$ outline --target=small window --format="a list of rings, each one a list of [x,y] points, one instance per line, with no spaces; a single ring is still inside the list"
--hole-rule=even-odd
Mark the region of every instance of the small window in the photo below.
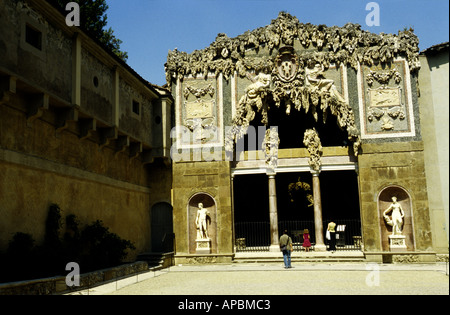
[[[34,28],[28,24],[26,25],[25,36],[25,40],[26,42],[39,50],[42,50],[42,32]]]
[[[132,106],[132,110],[134,114],[139,115],[140,115],[140,103],[134,100],[133,99]]]

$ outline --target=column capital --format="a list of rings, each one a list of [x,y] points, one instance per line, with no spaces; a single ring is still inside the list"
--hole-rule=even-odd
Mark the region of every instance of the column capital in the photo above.
[[[320,176],[318,175],[322,172],[319,170],[310,170],[310,173],[314,176]]]

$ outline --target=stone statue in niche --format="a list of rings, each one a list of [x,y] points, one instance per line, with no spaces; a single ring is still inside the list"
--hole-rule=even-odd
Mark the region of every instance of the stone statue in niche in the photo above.
[[[210,215],[209,211],[207,209],[203,208],[203,204],[199,202],[198,207],[197,214],[195,222],[197,229],[197,239],[200,240],[205,240],[209,239],[208,230],[208,219]]]
[[[392,204],[384,211],[383,216],[387,224],[393,227],[392,234],[393,235],[402,235],[403,219],[405,214],[401,206],[397,201],[397,197],[393,196],[392,199]],[[391,217],[387,216],[391,212],[392,212]]]
[[[324,66],[318,63],[312,65],[310,64],[305,70],[305,85],[313,89],[317,89],[319,93],[326,92],[337,98],[337,100],[343,103],[346,103],[345,99],[342,96],[338,91],[334,83],[334,80],[324,78]]]

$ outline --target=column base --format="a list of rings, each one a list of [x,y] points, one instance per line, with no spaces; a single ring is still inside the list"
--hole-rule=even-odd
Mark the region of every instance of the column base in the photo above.
[[[270,245],[269,250],[269,252],[281,252],[280,247],[279,245]]]
[[[315,245],[314,246],[314,251],[319,252],[323,252],[327,251],[327,249],[326,245],[322,244],[317,244]]]

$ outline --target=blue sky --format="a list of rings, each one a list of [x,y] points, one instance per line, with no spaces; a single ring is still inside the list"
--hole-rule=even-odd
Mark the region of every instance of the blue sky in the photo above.
[[[154,84],[165,85],[164,63],[167,59],[167,52],[175,48],[189,53],[197,49],[202,49],[214,42],[218,33],[224,33],[233,38],[247,31],[266,26],[277,17],[280,11],[285,11],[295,16],[303,23],[320,24],[342,26],[349,22],[360,24],[362,29],[377,33],[397,33],[405,27],[413,27],[420,41],[419,48],[423,50],[433,45],[449,41],[449,2],[445,0],[377,0],[380,10],[380,26],[366,26],[366,17],[370,12],[365,9],[370,0],[126,0],[106,0],[109,6],[108,15],[108,27],[112,27],[116,36],[123,41],[121,48],[129,53],[128,64],[145,79]]]

